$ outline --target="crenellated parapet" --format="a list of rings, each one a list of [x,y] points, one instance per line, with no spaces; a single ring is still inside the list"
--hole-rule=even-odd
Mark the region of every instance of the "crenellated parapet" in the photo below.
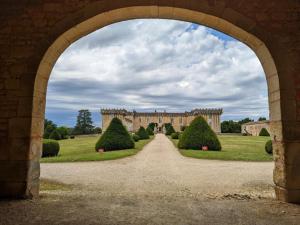
[[[104,115],[123,115],[125,116],[134,114],[132,113],[134,112],[130,112],[124,109],[101,109],[101,114]]]
[[[221,108],[198,108],[200,109],[195,109],[190,112],[193,115],[205,115],[214,114],[221,115],[223,113],[223,109]]]

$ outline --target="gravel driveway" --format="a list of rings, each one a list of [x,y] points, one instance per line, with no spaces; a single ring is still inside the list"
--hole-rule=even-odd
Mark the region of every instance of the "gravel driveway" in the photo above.
[[[209,160],[203,160],[183,157],[173,145],[169,139],[159,133],[142,151],[135,156],[114,161],[70,163],[41,164],[41,178],[65,183],[71,189],[42,191],[40,200],[28,201],[16,201],[0,202],[0,225],[16,225],[20,224],[35,225],[41,224],[46,225],[71,225],[122,224],[127,225],[131,224],[140,225],[146,224],[195,225],[243,224],[248,225],[279,225],[283,224],[298,225],[300,220],[300,206],[274,201],[272,175],[273,162],[236,162]]]
[[[62,182],[68,184],[72,184],[84,186],[84,189],[99,189],[105,192],[121,194],[140,194],[181,195],[187,194],[201,197],[206,196],[221,196],[233,193],[247,195],[254,197],[271,197],[273,194],[272,170],[274,165],[272,162],[243,162],[208,160],[203,160],[184,157],[177,150],[169,139],[164,134],[158,134],[153,141],[146,146],[143,150],[135,156],[118,160],[99,162],[95,162],[42,164],[41,172],[41,177]]]

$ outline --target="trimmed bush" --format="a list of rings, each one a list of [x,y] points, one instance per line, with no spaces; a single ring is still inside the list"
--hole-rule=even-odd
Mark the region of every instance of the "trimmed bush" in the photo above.
[[[59,143],[57,141],[48,139],[44,139],[43,142],[43,146],[42,157],[50,157],[57,156],[59,152],[60,148]]]
[[[100,149],[104,149],[104,151],[110,151],[126,149],[130,149],[134,148],[134,142],[131,136],[128,132],[127,130],[122,123],[120,119],[116,118],[113,118],[109,125],[107,129],[101,136],[95,146],[95,150],[97,151]]]
[[[180,130],[183,132],[187,127],[188,126],[181,126]]]
[[[154,130],[157,125],[157,123],[153,123],[153,122],[149,124],[148,127],[150,127],[154,133]]]
[[[270,136],[270,135],[266,128],[262,128],[259,134],[259,136]]]
[[[61,140],[61,138],[62,140],[61,135],[57,129],[53,131],[52,132],[49,137],[49,139],[56,140]]]
[[[100,127],[96,127],[93,129],[93,133],[96,134],[101,134],[102,133],[102,129]]]
[[[172,139],[179,139],[179,137],[180,133],[178,132],[174,132],[176,133],[172,133],[171,136]]]
[[[171,123],[167,123],[163,126],[165,126],[165,130],[166,130],[165,134],[167,135],[171,135],[171,134],[176,132]]]
[[[72,135],[71,134],[70,139],[75,139],[75,137],[76,136]]]
[[[265,151],[269,154],[273,154],[273,152],[272,141],[270,140],[266,142],[265,147]]]
[[[178,138],[180,140],[183,134],[183,132],[180,132]]]
[[[148,126],[146,130],[146,131],[148,134],[149,135],[154,135],[154,133],[151,127]]]
[[[132,137],[135,142],[138,142],[140,139],[140,137],[136,134],[132,134]]]
[[[217,136],[207,123],[205,119],[200,116],[195,118],[182,134],[180,138],[178,143],[178,147],[181,149],[191,149],[198,150],[202,149],[203,146],[207,146],[208,150],[219,151],[221,150],[221,146],[220,142],[217,137]]]
[[[147,132],[144,127],[142,127],[142,125],[136,133],[140,138],[140,140],[149,139],[149,136]]]

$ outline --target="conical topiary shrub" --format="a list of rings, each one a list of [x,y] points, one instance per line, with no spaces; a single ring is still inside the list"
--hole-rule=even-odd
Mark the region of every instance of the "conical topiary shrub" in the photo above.
[[[116,150],[129,149],[134,148],[134,142],[131,136],[123,125],[120,119],[114,117],[110,123],[110,124],[105,132],[103,133],[98,141],[95,146],[96,152],[100,149],[104,149],[104,151],[111,151]]]
[[[259,134],[259,136],[270,136],[270,135],[266,128],[262,128]]]
[[[149,139],[149,136],[147,132],[144,127],[142,127],[142,125],[136,133],[140,138],[140,140]]]
[[[49,137],[49,139],[56,140],[61,140],[62,139],[61,135],[57,129],[56,129],[54,130],[53,130]]]
[[[149,135],[154,135],[154,132],[150,126],[148,126],[146,130],[146,131],[148,134]]]
[[[154,133],[154,130],[157,125],[156,123],[151,122],[152,123],[149,123],[148,127],[150,127]]]
[[[207,146],[209,151],[210,150],[219,151],[221,150],[221,145],[215,133],[214,132],[207,123],[205,119],[203,117],[199,116],[200,117],[196,117],[180,136],[179,142],[178,143],[178,147],[181,149],[193,149],[198,150],[202,149],[203,146]]]
[[[171,123],[166,123],[165,126],[165,130],[166,130],[165,134],[167,135],[171,135],[171,134],[176,132],[174,128]]]

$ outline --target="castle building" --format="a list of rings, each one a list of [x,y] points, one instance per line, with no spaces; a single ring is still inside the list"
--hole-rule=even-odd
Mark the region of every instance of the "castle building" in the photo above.
[[[150,112],[144,112],[128,111],[124,109],[101,109],[102,121],[102,130],[105,131],[114,117],[118,117],[130,132],[134,132],[138,130],[142,125],[145,129],[151,123],[156,123],[158,132],[162,132],[164,124],[171,123],[176,131],[180,131],[184,127],[188,126],[195,117],[200,116],[204,117],[212,129],[217,133],[221,133],[221,128],[220,117],[223,111],[222,109],[195,109],[189,112],[185,112],[181,113],[177,112],[156,112],[158,111]]]

